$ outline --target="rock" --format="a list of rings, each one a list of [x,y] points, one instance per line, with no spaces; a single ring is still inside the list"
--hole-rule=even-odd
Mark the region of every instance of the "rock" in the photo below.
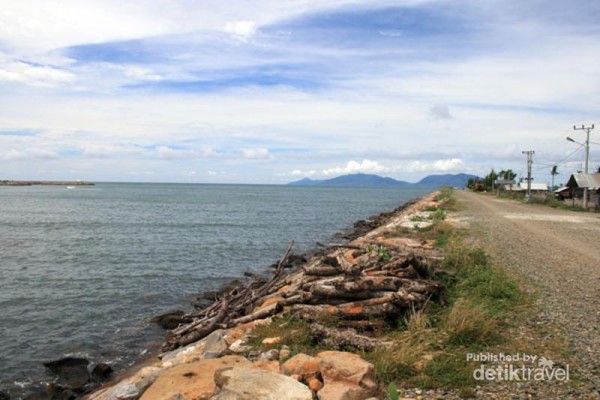
[[[361,400],[369,397],[375,394],[377,389],[377,385],[374,378],[374,368],[372,364],[364,360],[359,356],[353,353],[334,351],[323,351],[316,356],[320,359],[320,371],[324,382],[324,386],[318,393],[320,400]]]
[[[100,382],[106,380],[113,373],[113,369],[112,368],[109,364],[103,363],[98,363],[94,368],[92,371],[92,379],[97,382]]]
[[[27,400],[72,400],[77,399],[82,396],[73,390],[64,387],[54,383],[49,383],[43,390],[37,391],[27,396]]]
[[[306,381],[312,377],[317,377],[320,373],[320,359],[306,355],[307,354],[300,353],[286,361],[281,367],[282,372],[287,375],[299,375],[301,380]]]
[[[136,386],[126,381],[122,381],[116,385],[103,390],[96,391],[88,396],[88,400],[134,400],[138,398],[140,393]]]
[[[276,344],[282,341],[281,337],[269,337],[271,338],[267,338],[263,339],[262,344],[268,345],[275,344]]]
[[[250,362],[241,356],[233,355],[220,358],[201,360],[193,363],[176,366],[164,371],[144,393],[140,399],[145,400],[172,399],[180,397],[184,399],[196,399],[200,400],[209,398],[214,394],[216,387],[214,380],[215,371],[225,368],[230,368],[236,366],[251,366]]]
[[[224,338],[226,333],[226,330],[217,330],[213,332],[205,339],[203,357],[204,359],[208,359],[221,357],[228,349],[228,345]]]
[[[212,400],[255,400],[259,399],[264,400],[313,400],[312,391],[306,386],[287,376],[255,368],[235,367],[231,368],[218,370],[215,374],[215,382],[219,389]]]
[[[371,395],[362,388],[358,386],[349,384],[344,382],[332,382],[325,384],[321,390],[319,390],[318,395],[319,400],[362,400],[366,398]]]
[[[315,378],[310,378],[307,380],[307,384],[310,389],[314,392],[318,392],[319,390],[323,388],[323,384],[319,379]]]
[[[0,400],[10,400],[10,395],[9,397],[8,393],[4,392],[5,391],[0,390]]]
[[[281,349],[279,353],[279,359],[280,361],[284,361],[288,359],[291,355],[291,351],[288,346],[284,345]]]
[[[151,321],[152,322],[156,323],[164,329],[175,329],[181,323],[185,322],[185,318],[181,318],[185,315],[185,311],[177,310],[175,311],[171,311],[153,318]]]
[[[174,350],[163,355],[162,360],[162,366],[166,368],[184,363],[197,361],[203,358],[204,348],[204,340],[199,342],[190,344],[190,345]]]
[[[134,376],[132,380],[141,395],[151,386],[162,373],[163,369],[159,368],[151,367],[147,367]]]
[[[61,359],[43,363],[48,370],[57,376],[57,383],[62,386],[69,389],[80,389],[88,383],[90,379],[89,372],[87,368],[89,362],[87,359],[75,357],[66,357]]]
[[[244,345],[244,341],[242,339],[238,339],[229,346],[229,350],[234,353],[243,353],[251,349],[250,345],[249,347]]]
[[[112,394],[114,396],[109,400],[133,400],[139,398],[139,391],[135,385],[128,383],[123,382],[123,383],[116,385],[114,390]]]
[[[272,360],[271,361],[265,360],[259,360],[253,363],[253,365],[257,368],[263,369],[264,370],[273,372],[278,373],[280,372],[280,366],[278,361]]]
[[[258,361],[268,361],[279,360],[279,350],[275,349],[271,349],[267,351],[262,353],[261,353],[258,359]]]

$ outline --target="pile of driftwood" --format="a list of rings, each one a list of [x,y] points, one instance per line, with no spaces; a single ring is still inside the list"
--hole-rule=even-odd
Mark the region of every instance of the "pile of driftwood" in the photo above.
[[[363,329],[395,321],[408,310],[422,308],[430,298],[440,299],[443,294],[443,286],[433,277],[440,271],[436,269],[437,257],[422,253],[418,255],[400,248],[388,249],[375,244],[343,245],[330,247],[326,254],[312,257],[303,266],[285,275],[286,262],[292,253],[293,245],[292,241],[283,257],[278,262],[272,277],[265,281],[254,277],[245,285],[231,289],[223,294],[210,306],[185,316],[181,325],[170,331],[164,350],[171,350],[197,341],[218,329],[229,328],[275,315],[286,311],[294,313],[300,318],[312,321],[311,327],[312,333],[326,344],[348,345],[369,350],[374,343],[369,338],[356,334],[353,329]],[[325,327],[318,323],[325,314],[338,318],[340,330]]]

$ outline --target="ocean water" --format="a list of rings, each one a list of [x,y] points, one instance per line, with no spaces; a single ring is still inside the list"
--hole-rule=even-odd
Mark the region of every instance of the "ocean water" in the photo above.
[[[109,362],[117,369],[124,368],[164,339],[164,331],[148,321],[151,317],[173,309],[189,309],[189,302],[199,293],[217,288],[247,271],[267,273],[267,266],[278,259],[292,239],[296,241],[295,253],[313,249],[316,241],[327,243],[335,232],[351,228],[354,221],[400,206],[407,200],[425,194],[426,190],[379,188],[323,188],[247,185],[119,184],[100,183],[95,186],[71,188],[48,186],[24,187],[0,187],[0,387],[13,393],[21,387],[47,377],[41,362],[69,355],[88,357],[92,363]]]

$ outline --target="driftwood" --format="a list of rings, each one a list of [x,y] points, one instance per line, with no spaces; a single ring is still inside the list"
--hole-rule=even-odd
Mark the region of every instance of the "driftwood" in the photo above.
[[[361,350],[369,351],[376,347],[378,343],[378,341],[363,335],[359,335],[356,330],[350,328],[346,329],[339,329],[327,327],[317,323],[309,325],[309,331],[312,339],[318,341],[323,345],[336,350],[342,350],[348,347],[352,347]]]
[[[294,242],[292,241],[277,265],[271,278],[266,281],[254,275],[246,285],[230,289],[210,306],[184,317],[187,323],[171,331],[165,349],[169,350],[197,341],[219,328],[229,328],[289,312],[300,318],[311,322],[309,329],[313,338],[332,348],[356,347],[367,351],[377,344],[373,339],[358,334],[355,329],[365,332],[384,329],[388,321],[394,321],[405,312],[422,307],[432,298],[442,298],[443,288],[441,284],[430,278],[436,274],[437,259],[424,253],[419,255],[388,249],[390,257],[383,261],[378,251],[367,245],[332,245],[326,254],[317,255],[289,274],[284,274],[284,269],[292,252]],[[321,323],[332,317],[337,321],[335,329]]]

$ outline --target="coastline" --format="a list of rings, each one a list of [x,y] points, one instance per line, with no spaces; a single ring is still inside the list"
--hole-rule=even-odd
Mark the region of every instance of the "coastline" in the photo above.
[[[0,186],[94,186],[96,183],[85,181],[30,181],[0,180]]]
[[[406,220],[406,216],[423,209],[429,204],[438,192],[436,191],[429,194],[412,199],[390,211],[386,211],[363,220],[359,220],[354,223],[351,229],[334,234],[331,239],[334,243],[326,245],[317,242],[315,248],[311,251],[294,256],[308,260],[317,257],[322,257],[333,249],[346,246],[351,243],[371,240],[373,234],[392,226],[397,225],[399,220]],[[130,387],[132,382],[143,383],[142,386],[145,391],[160,375],[158,370],[168,369],[174,366],[168,360],[185,353],[194,353],[189,350],[198,347],[204,347],[207,337],[210,342],[211,334],[196,342],[168,352],[155,351],[147,354],[142,358],[126,369],[118,372],[103,384],[94,388],[85,394],[85,398],[93,400],[120,398],[119,396],[114,397],[115,388],[121,389],[125,386]],[[288,278],[301,273],[303,265],[291,268],[287,274]],[[257,323],[251,323],[242,328],[243,332],[254,327]],[[184,357],[185,361],[196,360],[196,356]],[[144,391],[140,391],[138,396],[132,398],[140,398]],[[272,315],[265,319],[270,320]],[[235,334],[240,336],[240,331]]]

